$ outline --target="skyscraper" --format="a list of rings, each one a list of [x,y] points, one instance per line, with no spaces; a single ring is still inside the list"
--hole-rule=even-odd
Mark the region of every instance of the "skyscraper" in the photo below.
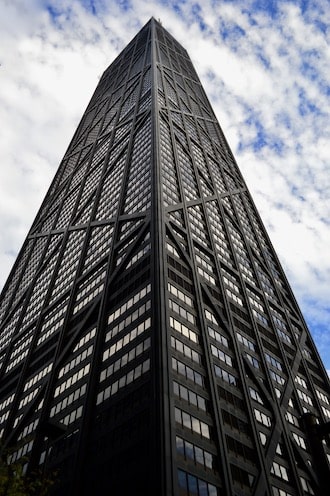
[[[10,462],[23,460],[28,474],[40,469],[51,475],[57,472],[53,495],[129,494],[191,496],[249,495],[290,496],[325,493],[329,468],[330,450],[326,432],[330,414],[328,378],[288,283],[242,177],[186,51],[152,18],[103,74],[28,235],[4,289],[0,303],[0,431],[5,452],[10,447]]]

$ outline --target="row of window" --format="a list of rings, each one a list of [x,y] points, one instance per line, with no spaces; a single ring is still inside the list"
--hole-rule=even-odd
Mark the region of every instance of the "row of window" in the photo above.
[[[120,228],[119,241],[122,241],[126,239],[130,236],[131,232],[138,229],[138,227],[142,225],[143,221],[143,219],[139,218],[141,219],[136,219],[125,222],[122,223]],[[132,242],[133,242],[133,238],[127,242],[127,245]]]
[[[183,457],[184,459],[193,461],[195,464],[200,465],[205,469],[213,469],[215,465],[214,455],[207,451],[208,450],[203,449],[196,445],[184,439],[179,436],[176,436],[176,445],[177,453]]]
[[[33,290],[27,307],[25,313],[23,321],[20,327],[20,332],[27,328],[32,321],[38,316],[39,311],[44,303],[44,299],[48,290],[49,283],[51,279],[57,260],[59,254],[57,252],[52,254],[52,258],[48,259],[47,264],[43,269],[39,275],[33,286]]]
[[[89,347],[85,349],[78,355],[69,362],[63,367],[59,370],[58,377],[59,378],[60,378],[66,375],[69,371],[73,369],[91,355],[93,350],[93,345],[90,345]]]
[[[61,207],[60,206],[60,211],[58,219],[55,227],[56,229],[60,229],[67,226],[72,215],[73,208],[75,203],[76,202],[79,190],[79,187],[78,187],[68,195],[65,199]]]
[[[25,383],[23,391],[25,392],[38,382],[44,377],[49,374],[52,369],[54,363],[50,363],[42,368],[40,371],[35,374]]]
[[[198,265],[197,270],[201,277],[205,279],[209,283],[215,286],[217,286],[217,284],[215,278],[211,275],[205,270],[199,266]]]
[[[196,363],[201,364],[201,355],[190,347],[174,337],[175,336],[171,336],[171,344],[172,348],[181,353],[186,357]]]
[[[270,377],[278,384],[282,386],[284,386],[285,382],[285,379],[281,376],[272,370],[269,370]]]
[[[122,244],[120,248],[118,248],[116,255],[116,266],[118,266],[122,261],[125,257],[131,244],[135,241],[135,237],[131,237],[128,241],[123,244]]]
[[[276,476],[286,481],[289,481],[288,470],[287,468],[274,461],[271,468],[271,473]]]
[[[131,160],[130,170],[127,185],[128,183],[125,202],[125,213],[133,213],[137,211],[144,211],[150,206],[150,128],[150,118],[148,118],[143,127],[137,133],[135,137]]]
[[[24,359],[27,355],[29,351],[28,345],[29,345],[32,340],[32,335],[26,342],[25,345],[26,347],[13,361],[11,356],[10,359],[10,360],[6,368],[6,372],[8,372]]]
[[[119,359],[112,363],[105,369],[101,371],[100,378],[100,382],[104,381],[107,378],[111,376],[116,372],[129,363],[134,360],[143,353],[150,348],[150,344],[151,340],[149,336],[148,338],[143,341],[133,348],[128,352],[120,357]]]
[[[236,332],[236,335],[239,342],[244,346],[252,351],[256,351],[255,345],[252,341],[248,339],[244,336],[238,332]]]
[[[46,317],[41,329],[39,337],[37,343],[37,347],[43,342],[50,336],[56,332],[64,323],[64,316],[67,310],[68,304],[68,298],[66,298],[64,302],[61,302],[60,306],[56,306],[54,310]]]
[[[227,338],[218,332],[213,329],[213,328],[209,326],[207,327],[209,336],[215,340],[218,343],[226,347],[227,348],[229,347],[228,340]]]
[[[79,419],[82,415],[83,410],[83,406],[81,405],[76,409],[72,411],[67,415],[58,421],[66,425],[68,425],[74,422]]]
[[[216,377],[221,379],[229,384],[233,386],[238,387],[238,385],[237,378],[233,375],[227,371],[216,365],[214,365],[214,369]]]
[[[25,396],[21,398],[21,400],[19,404],[18,410],[22,409],[25,406],[33,400],[37,394],[40,388],[40,386],[38,386]]]
[[[182,427],[186,428],[191,431],[205,438],[210,439],[210,429],[209,425],[199,419],[188,413],[176,407],[175,408],[175,419],[178,424]]]
[[[126,266],[126,269],[130,267],[134,264],[140,259],[147,253],[150,251],[150,244],[146,244],[141,250],[140,249],[137,253],[133,255],[129,261]]]
[[[117,341],[109,348],[104,351],[102,361],[106,361],[109,357],[118,352],[124,347],[148,329],[150,328],[151,324],[151,318],[149,317],[138,325],[138,326],[133,329],[125,334],[122,338]]]
[[[183,492],[179,493],[183,496],[220,496],[221,493],[218,490],[216,486],[182,470],[178,470],[178,478],[180,490]]]
[[[30,343],[33,337],[33,333],[34,329],[32,329],[21,338],[15,342],[10,358],[10,362],[11,361],[15,358],[17,354],[22,353],[24,350]]]
[[[99,163],[97,167],[94,168],[87,176],[83,185],[83,188],[81,196],[79,202],[77,210],[78,211],[83,207],[86,202],[86,201],[96,189],[99,183],[100,177],[102,173],[103,169],[103,163]]]
[[[207,210],[210,222],[211,230],[213,237],[216,250],[218,255],[220,259],[224,261],[232,267],[232,262],[231,251],[225,234],[224,229],[220,221],[221,216],[216,202],[207,202]],[[218,182],[216,181],[216,182],[218,186]]]
[[[81,249],[85,235],[85,231],[72,231],[69,238],[67,243],[65,252],[62,258],[62,262],[57,275],[56,282],[54,288],[52,292],[50,303],[51,303],[57,298],[61,296],[64,292],[69,290],[75,275],[81,253]]]
[[[73,314],[77,313],[83,307],[90,301],[94,298],[103,290],[104,286],[103,280],[104,280],[106,274],[106,270],[102,267],[95,272],[90,275],[84,282],[79,285],[78,291],[76,296],[75,303],[73,310]]]
[[[162,161],[167,166],[162,168],[162,173],[163,177],[162,179],[164,202],[166,206],[173,204],[179,203],[179,196],[177,176],[174,164],[174,159],[173,152],[171,144],[171,138],[167,122],[166,124],[162,118],[160,121],[160,150]]]
[[[257,409],[254,409],[254,412],[256,420],[260,423],[267,427],[271,427],[272,424],[271,419],[269,416]]]
[[[0,412],[9,406],[12,402],[14,398],[15,394],[13,393],[0,403]]]
[[[192,298],[185,293],[181,290],[179,289],[171,283],[169,281],[168,286],[168,291],[179,299],[184,303],[188,305],[193,308],[193,303]]]
[[[300,426],[298,418],[290,412],[288,410],[285,414],[285,417],[288,422],[297,427],[299,427]]]
[[[31,422],[26,426],[24,428],[20,434],[17,439],[18,441],[25,438],[27,436],[33,432],[34,432],[39,422],[39,418],[37,418]]]
[[[218,348],[212,344],[211,345],[211,352],[213,356],[224,362],[229,366],[231,367],[233,366],[233,362],[231,357]]]
[[[121,189],[126,156],[126,153],[124,153],[117,162],[115,168],[111,170],[108,176],[104,179],[102,187],[101,194],[95,216],[95,220],[110,219],[115,215],[118,205],[119,198]],[[94,257],[91,252],[90,257]]]
[[[204,398],[198,394],[191,390],[181,384],[180,384],[175,381],[173,381],[173,390],[175,395],[181,399],[188,402],[190,404],[201,410],[205,411],[207,410],[207,406],[205,398]]]
[[[251,398],[260,404],[263,405],[264,403],[259,393],[254,388],[250,387],[249,386],[249,390]]]
[[[108,331],[105,337],[105,343],[112,339],[118,334],[125,330],[131,323],[142,315],[150,309],[150,300],[141,305],[138,309],[134,311],[134,313],[127,316],[111,329]],[[143,333],[146,329],[150,328],[151,324],[151,318],[149,317],[143,321],[128,333],[124,335],[124,340],[126,335],[132,337],[132,341],[134,334],[139,335]]]
[[[313,406],[313,402],[312,398],[303,391],[302,391],[299,389],[297,389],[297,393],[300,399],[306,403],[311,406]]]
[[[81,338],[75,346],[73,350],[73,353],[77,351],[82,347],[89,341],[95,337],[96,333],[96,327],[95,327],[90,330],[83,336]]]
[[[89,363],[82,367],[78,370],[66,380],[56,387],[54,394],[54,397],[56,397],[63,392],[69,388],[88,374],[90,369],[90,365]]]
[[[84,262],[84,268],[83,272],[90,270],[97,261],[101,259],[104,254],[109,251],[111,244],[113,230],[113,226],[105,225],[107,226],[98,227],[94,228],[90,236],[89,241],[89,245],[86,254]]]
[[[8,456],[8,463],[12,464],[13,463],[17,460],[18,460],[25,456],[32,450],[33,444],[34,441],[32,440],[25,444]]]
[[[203,245],[207,248],[209,248],[209,246],[205,221],[200,209],[198,205],[195,207],[190,207],[188,210],[189,217],[191,230],[192,235],[195,240]]]
[[[185,196],[187,201],[198,198],[200,196],[199,193],[195,177],[195,175],[191,159],[182,146],[180,142],[176,139],[176,145],[179,169],[181,173],[182,183]]]
[[[172,358],[172,367],[174,371],[183,376],[197,385],[203,387],[204,385],[204,379],[203,375],[193,369],[192,368],[173,357]]]
[[[138,379],[144,374],[150,370],[150,359],[146,359],[143,363],[138,365],[133,369],[108,386],[97,395],[97,399],[96,404],[98,405],[106,400],[118,392],[118,390],[128,385]]]
[[[68,395],[66,396],[59,402],[52,407],[50,413],[50,417],[52,417],[56,415],[62,410],[66,408],[70,405],[75,402],[82,396],[86,393],[87,386],[86,383]]]
[[[151,284],[148,284],[134,295],[131,297],[117,309],[112,313],[108,316],[108,324],[109,324],[113,322],[126,312],[134,305],[151,291]]]
[[[169,299],[169,308],[173,311],[192,324],[195,324],[195,316],[190,312],[177,303],[171,299]]]
[[[196,332],[191,330],[185,325],[172,317],[170,317],[170,326],[176,331],[184,336],[188,339],[195,343],[198,343],[198,336]]]

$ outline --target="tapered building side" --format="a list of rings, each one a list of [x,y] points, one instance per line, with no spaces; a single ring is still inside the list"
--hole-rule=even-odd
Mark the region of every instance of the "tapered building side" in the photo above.
[[[173,496],[266,496],[325,495],[330,455],[325,423],[330,420],[329,379],[250,195],[186,51],[152,18],[104,73],[73,138],[10,275],[1,297],[0,360],[0,431],[3,447],[12,462],[22,459],[28,474],[40,470],[57,479],[51,493],[55,495],[134,494]]]

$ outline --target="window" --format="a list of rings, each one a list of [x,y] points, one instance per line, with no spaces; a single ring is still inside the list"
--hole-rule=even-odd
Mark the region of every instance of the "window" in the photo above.
[[[228,348],[228,339],[224,336],[218,332],[213,329],[213,328],[209,326],[207,327],[209,335],[209,336],[219,343]]]
[[[293,425],[299,427],[299,422],[298,418],[291,413],[292,412],[287,411],[285,415],[286,420]]]
[[[214,367],[215,373],[218,378],[220,378],[229,384],[235,386],[237,386],[237,379],[231,374],[225,370],[215,365]]]
[[[254,368],[260,369],[260,365],[258,359],[254,357],[247,353],[246,352],[246,356],[248,360]]]
[[[168,283],[168,291],[179,299],[184,303],[190,306],[191,307],[193,307],[193,302],[191,297],[186,294],[181,290],[177,288],[177,287],[170,283]]]
[[[186,337],[193,342],[196,343],[198,342],[198,337],[196,333],[190,329],[185,325],[174,318],[170,316],[170,326],[179,333]]]
[[[56,387],[55,391],[54,396],[55,397],[62,393],[68,388],[75,384],[76,382],[80,380],[88,374],[90,369],[90,365],[88,362],[88,364],[82,367],[73,374],[66,379],[66,380]]]
[[[231,470],[234,481],[244,490],[246,490],[246,487],[251,488],[254,482],[254,476],[243,469],[235,465],[231,464]]]
[[[322,392],[316,389],[316,393],[319,399],[328,405],[330,404],[329,401],[329,400],[325,393]]]
[[[133,369],[126,374],[122,376],[104,389],[100,392],[97,396],[96,404],[98,405],[106,400],[111,396],[112,396],[118,392],[118,390],[128,385],[132,382],[140,378],[144,374],[150,370],[150,359],[146,359],[143,363],[138,365]]]
[[[306,403],[311,406],[313,406],[313,402],[311,397],[304,392],[298,389],[297,388],[297,393],[300,399]]]
[[[272,486],[273,494],[273,496],[293,496],[292,494],[282,489],[280,489],[274,486]]]
[[[254,413],[257,421],[262,424],[268,427],[271,427],[271,419],[269,416],[257,409],[254,409]]]
[[[297,434],[298,433],[292,432],[292,435],[294,439],[298,446],[305,450],[307,449],[305,441],[305,439]]]
[[[123,348],[133,341],[139,336],[145,332],[146,330],[150,328],[151,323],[151,319],[148,318],[130,331],[127,332],[123,337],[112,344],[109,348],[104,351],[102,360],[104,361],[116,353],[118,353]],[[108,340],[106,335],[106,337],[106,343]]]
[[[200,354],[195,351],[188,346],[172,336],[171,337],[171,346],[177,351],[181,353],[186,357],[191,360],[199,364],[201,363],[201,358]]]
[[[62,400],[52,407],[50,413],[50,417],[52,417],[56,415],[62,410],[66,408],[70,405],[75,402],[82,396],[86,393],[86,387],[87,389],[86,383],[80,387],[75,390],[68,395],[61,399]]]
[[[285,383],[285,379],[281,376],[272,370],[269,370],[270,377],[278,384],[283,386]]]
[[[204,422],[199,419],[180,409],[175,406],[175,419],[177,423],[181,425],[181,427],[187,428],[189,430],[205,438],[210,439],[210,429],[208,425]]]
[[[269,324],[267,318],[258,312],[253,308],[252,311],[254,315],[264,326],[268,327]]]
[[[113,362],[106,368],[101,372],[100,377],[100,383],[106,379],[111,376],[116,372],[120,370],[129,363],[137,358],[143,353],[149,349],[150,347],[151,338],[149,337],[143,341],[139,343],[133,348],[129,351]],[[106,350],[103,355],[103,361],[110,357],[109,350]]]
[[[69,362],[63,367],[59,370],[58,377],[60,378],[67,374],[69,371],[73,369],[87,358],[92,354],[93,346],[94,345],[91,345],[87,348],[86,348],[79,354],[73,359]]]
[[[277,477],[278,477],[286,481],[288,481],[289,480],[287,468],[280,464],[276,462],[273,462],[271,469],[271,473]]]
[[[259,434],[261,442],[262,445],[265,446],[267,442],[267,437],[264,433],[260,431]]]
[[[301,485],[302,485],[304,492],[310,495],[314,495],[315,494],[309,481],[305,478],[301,476],[300,477]]]
[[[253,342],[248,339],[244,336],[237,332],[236,331],[237,338],[240,343],[244,346],[251,350],[251,351],[255,351],[255,346]]]
[[[143,288],[134,295],[131,297],[114,312],[110,314],[108,318],[108,322],[109,324],[116,320],[117,319],[134,305],[147,294],[151,291],[151,285],[149,284]]]
[[[265,357],[268,363],[275,368],[276,368],[280,371],[283,371],[282,363],[279,360],[267,353],[265,353]]]
[[[182,470],[178,470],[178,481],[182,496],[217,496],[221,494],[218,491],[217,487]]]
[[[195,392],[180,384],[175,381],[173,381],[173,386],[174,394],[180,398],[186,401],[197,408],[201,410],[206,411],[206,402],[205,398],[195,393]]]
[[[221,350],[212,344],[211,345],[211,351],[212,355],[216,357],[220,360],[224,362],[229,366],[232,367],[233,365],[232,359],[229,355],[225,353]]]
[[[214,455],[209,452],[182,438],[176,435],[176,446],[178,454],[185,458],[185,459],[194,461],[194,463],[201,465],[206,469],[212,470],[214,465]]]
[[[258,402],[259,404],[263,404],[263,401],[260,395],[254,388],[250,387],[249,386],[249,390],[251,398]]]
[[[182,362],[173,357],[172,360],[172,367],[177,373],[182,375],[187,379],[202,387],[204,386],[204,378],[201,374]]]
[[[177,303],[170,299],[169,300],[169,307],[172,311],[176,313],[186,320],[192,324],[195,324],[195,318],[193,314],[187,310]]]

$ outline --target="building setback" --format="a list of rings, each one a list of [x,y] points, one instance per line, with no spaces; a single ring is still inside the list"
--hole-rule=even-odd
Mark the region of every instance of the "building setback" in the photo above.
[[[294,496],[327,494],[330,452],[326,430],[330,419],[329,380],[285,276],[236,163],[185,49],[155,19],[150,20],[104,73],[78,127],[8,279],[0,300],[0,430],[2,445],[11,462],[22,460],[29,475],[39,469],[57,480],[51,491],[56,496],[82,495],[225,496]]]

